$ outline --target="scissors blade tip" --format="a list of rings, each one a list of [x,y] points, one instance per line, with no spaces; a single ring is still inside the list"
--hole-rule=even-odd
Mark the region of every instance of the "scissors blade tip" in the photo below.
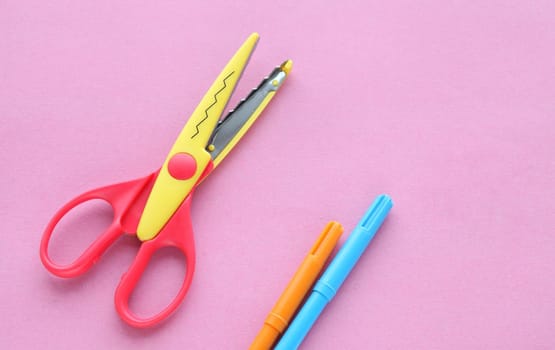
[[[293,65],[293,61],[290,59],[288,59],[280,65],[280,68],[287,74],[289,74],[291,70]]]

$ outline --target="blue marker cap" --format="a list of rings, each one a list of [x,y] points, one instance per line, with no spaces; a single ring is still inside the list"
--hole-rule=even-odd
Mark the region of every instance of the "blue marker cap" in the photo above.
[[[358,224],[314,287],[311,294],[277,345],[273,350],[286,350],[297,349],[325,307],[333,298],[367,247],[392,207],[393,203],[390,197],[386,195],[379,195]]]

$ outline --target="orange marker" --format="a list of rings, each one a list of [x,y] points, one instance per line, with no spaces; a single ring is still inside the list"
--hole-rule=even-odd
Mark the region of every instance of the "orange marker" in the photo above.
[[[319,275],[326,261],[332,252],[343,231],[343,227],[338,223],[333,221],[328,223],[309,253],[300,266],[284,291],[265,320],[264,325],[251,345],[249,350],[269,350],[273,345],[279,336],[284,332],[295,312]]]

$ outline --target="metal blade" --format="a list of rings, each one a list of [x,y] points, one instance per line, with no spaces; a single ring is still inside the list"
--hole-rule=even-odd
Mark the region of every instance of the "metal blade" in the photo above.
[[[215,166],[217,166],[221,161],[250,127],[285,80],[293,63],[289,60],[276,68],[254,89],[249,94],[246,98],[242,99],[239,103],[216,127],[206,150],[211,154]]]

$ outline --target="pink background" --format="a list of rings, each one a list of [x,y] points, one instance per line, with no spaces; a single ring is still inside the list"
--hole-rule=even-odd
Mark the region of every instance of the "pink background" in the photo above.
[[[348,233],[377,194],[390,193],[396,205],[364,257],[304,342],[302,349],[555,349],[555,7],[552,1],[344,1],[332,5],[323,1],[170,1],[0,1],[0,161],[2,165],[0,211],[3,238],[0,247],[0,348],[83,349],[113,348],[156,349],[246,349],[265,316],[327,220],[342,221]],[[174,317],[157,329],[135,330],[120,321],[112,304],[115,287],[138,248],[132,239],[121,239],[85,277],[64,281],[50,275],[39,262],[38,247],[43,228],[57,208],[72,197],[90,188],[142,176],[160,165],[182,126],[212,81],[243,40],[255,30],[262,38],[235,98],[240,98],[277,64],[288,57],[296,62],[291,77],[265,113],[224,164],[198,189],[192,211],[198,257],[196,275],[187,299]],[[158,256],[142,282],[132,306],[145,314],[164,304],[176,289],[181,275],[176,253]],[[64,223],[67,235],[57,235],[52,252],[61,259],[76,255],[107,220],[94,207]]]

